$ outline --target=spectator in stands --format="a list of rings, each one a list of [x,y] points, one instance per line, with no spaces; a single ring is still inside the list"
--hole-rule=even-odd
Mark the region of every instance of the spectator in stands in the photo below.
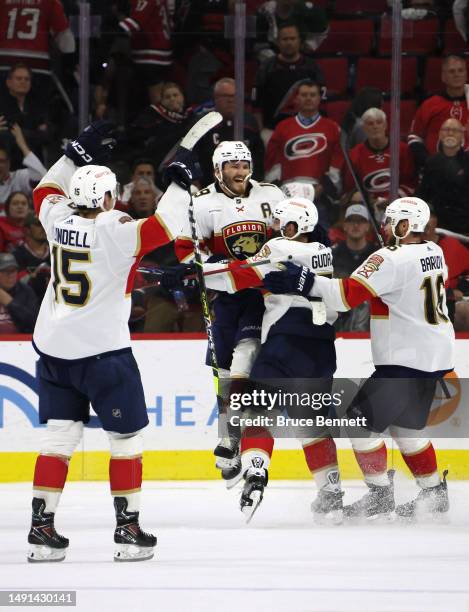
[[[253,100],[256,109],[256,113],[261,129],[265,127],[272,131],[279,121],[295,112],[294,102],[300,82],[308,79],[322,84],[324,80],[320,68],[312,58],[304,56],[301,52],[301,38],[299,28],[294,24],[286,24],[278,29],[277,45],[279,50],[278,54],[262,63],[258,70]]]
[[[25,227],[24,243],[19,245],[13,250],[13,254],[19,266],[19,277],[22,283],[26,283],[33,289],[39,302],[41,302],[46,290],[50,277],[51,266],[49,245],[45,231],[37,217],[31,213],[26,220]]]
[[[11,253],[0,253],[0,334],[31,333],[33,330],[39,309],[39,304],[34,292],[30,287],[18,281],[18,265],[14,257]]]
[[[376,250],[375,246],[366,239],[370,229],[370,218],[367,208],[362,204],[352,204],[346,209],[343,227],[346,240],[340,242],[333,247],[333,254],[334,276],[338,278],[342,278],[350,276],[354,270]],[[335,325],[337,331],[369,331],[369,306],[366,302],[357,308],[345,313],[341,313]]]
[[[5,210],[6,216],[0,218],[0,252],[11,252],[15,247],[24,242],[25,236],[25,228],[26,220],[32,209],[28,196],[22,192],[12,192],[5,204]]]
[[[328,225],[324,189],[336,197],[340,190],[340,169],[343,163],[343,158],[340,146],[340,128],[337,123],[320,115],[319,110],[321,95],[319,84],[314,82],[303,82],[298,88],[296,100],[298,111],[296,115],[280,122],[275,129],[267,147],[265,165],[267,180],[278,180],[282,183],[297,181],[314,182],[316,195],[316,200],[322,224]]]
[[[260,60],[274,55],[274,50],[279,28],[286,24],[295,24],[298,28],[302,37],[305,52],[315,51],[326,37],[328,29],[328,20],[324,8],[302,0],[275,0],[263,3],[258,9],[256,27],[257,32],[256,41],[256,50]]]
[[[439,131],[444,121],[450,118],[459,120],[465,127],[469,121],[469,111],[465,95],[465,85],[467,78],[466,59],[451,54],[442,61],[442,81],[446,89],[442,94],[432,96],[423,102],[417,110],[411,126],[411,132],[408,138],[408,142],[415,158],[416,164],[419,169],[423,167],[428,156],[436,153],[438,149]],[[465,148],[469,148],[469,137],[466,132],[465,143]]]
[[[469,203],[468,199],[469,187],[469,153],[463,150],[465,131],[461,122],[456,119],[446,119],[439,131],[439,151],[427,159],[420,184],[416,194],[427,201],[434,210],[438,217],[442,227],[456,232],[469,234]]]
[[[438,223],[438,218],[436,214],[432,213],[424,235],[425,239],[435,242],[442,248],[448,270],[448,280],[446,284],[447,290],[447,303],[451,319],[453,320],[456,331],[469,331],[469,300],[469,280],[469,249],[458,240],[452,237],[441,234],[437,231]]]
[[[11,163],[9,151],[0,146],[0,216],[4,216],[4,204],[13,191],[22,191],[31,197],[33,187],[46,174],[46,169],[34,153],[29,148],[22,131],[18,124],[15,124],[11,127],[10,132],[14,139],[18,148],[23,156],[22,165],[25,167],[11,172]],[[0,116],[0,132],[5,129],[5,121]]]
[[[158,169],[164,164],[166,158],[171,158],[175,147],[179,140],[184,136],[188,129],[191,115],[191,110],[186,107],[184,94],[182,89],[177,83],[167,82],[162,85],[160,103],[152,93],[151,96],[151,103],[135,120],[130,126],[127,132],[127,137],[131,151],[152,159],[153,166]],[[161,170],[153,179],[162,188]]]
[[[7,91],[0,94],[0,112],[3,130],[10,125],[18,124],[21,128],[25,137],[32,151],[41,158],[42,148],[49,140],[49,133],[47,119],[47,108],[39,102],[37,96],[33,94],[31,86],[31,70],[24,64],[16,64],[8,73],[6,84]],[[12,144],[13,138],[7,131],[0,134],[0,141],[7,146]],[[5,136],[10,137],[5,140]]]
[[[388,198],[391,182],[391,163],[390,142],[387,133],[387,116],[380,108],[369,108],[361,117],[363,129],[366,136],[365,142],[356,145],[350,152],[350,159],[357,175],[367,193],[373,198],[380,197]],[[399,196],[410,195],[414,192],[417,180],[413,157],[408,145],[401,141],[399,151]],[[344,190],[355,189],[355,184],[347,166],[344,165]]]
[[[358,93],[351,103],[350,107],[345,116],[342,123],[342,128],[347,135],[347,148],[350,149],[366,140],[366,135],[363,130],[362,115],[370,108],[377,108],[381,109],[383,104],[383,95],[379,88],[373,87],[364,87]]]
[[[236,91],[234,78],[223,78],[216,82],[213,91],[214,109],[222,115],[223,121],[210,131],[198,144],[196,148],[202,171],[201,185],[206,186],[213,181],[213,167],[212,158],[214,150],[219,143],[225,140],[234,140],[234,132],[235,96]],[[262,180],[264,176],[264,155],[265,151],[256,119],[251,113],[244,112],[244,129],[243,140],[250,150],[252,155],[254,173],[252,177],[256,180]]]
[[[146,218],[153,214],[156,208],[157,202],[157,189],[153,182],[146,178],[139,178],[133,183],[133,187],[129,201],[127,212],[135,219],[141,219]]]
[[[129,203],[134,185],[138,179],[143,178],[151,182],[157,191],[157,200],[161,195],[161,191],[155,187],[155,168],[152,160],[148,158],[140,158],[135,161],[132,170],[131,181],[124,185],[122,194],[119,200],[120,206],[117,207],[120,209],[125,210]]]

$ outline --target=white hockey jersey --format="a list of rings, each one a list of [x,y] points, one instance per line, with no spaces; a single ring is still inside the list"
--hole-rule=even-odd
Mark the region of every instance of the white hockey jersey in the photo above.
[[[311,243],[300,242],[280,237],[269,240],[264,246],[259,253],[243,262],[233,262],[229,264],[227,273],[209,275],[205,277],[207,287],[216,290],[232,293],[250,287],[262,286],[263,279],[268,272],[278,271],[280,262],[289,260],[298,265],[306,265],[318,275],[327,275],[332,276],[333,270],[331,249],[317,242]],[[266,310],[263,318],[261,342],[265,342],[271,326],[279,320],[291,308],[305,308],[311,310],[311,322],[317,325],[334,322],[337,316],[336,311],[327,308],[322,301],[310,301],[305,297],[293,295],[274,295],[264,290],[264,301]],[[204,272],[219,269],[221,264],[206,264],[204,266]],[[247,264],[256,264],[251,267],[242,267]]]
[[[374,365],[398,365],[429,372],[452,369],[454,365],[454,349],[455,341],[454,330],[447,311],[445,293],[445,282],[447,278],[447,269],[441,248],[433,242],[416,243],[382,248],[373,254],[347,279],[334,279],[316,278],[310,295],[322,297],[329,306],[339,311],[345,311],[365,301],[370,301],[371,325],[371,342]]]
[[[42,302],[33,337],[37,349],[44,354],[63,359],[83,358],[131,346],[128,326],[131,304],[130,296],[136,269],[142,255],[174,239],[181,231],[183,220],[187,216],[188,194],[173,183],[159,202],[158,211],[149,218],[138,221],[119,211],[100,212],[95,219],[87,219],[76,214],[76,209],[69,207],[72,201],[67,197],[70,178],[76,168],[68,158],[62,158],[53,166],[34,192],[35,206],[46,232],[51,251],[52,277]]]
[[[272,214],[275,204],[286,197],[277,186],[266,183],[261,183],[251,180],[248,195],[244,197],[230,197],[223,193],[214,183],[194,195],[194,214],[196,222],[197,234],[207,254],[222,254],[229,258],[244,260],[258,252],[271,234]],[[175,248],[178,259],[183,262],[190,261],[193,257],[193,249],[190,228],[188,220],[183,232],[176,242]]]

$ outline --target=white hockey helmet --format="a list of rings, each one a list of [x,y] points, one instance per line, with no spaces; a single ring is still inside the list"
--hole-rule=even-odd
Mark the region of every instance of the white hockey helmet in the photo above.
[[[221,176],[221,171],[225,162],[235,161],[245,161],[250,164],[251,174],[252,172],[252,156],[250,151],[243,141],[222,141],[215,149],[212,159],[215,176],[219,181]]]
[[[75,206],[79,208],[95,209],[100,207],[105,211],[104,204],[105,194],[109,192],[113,200],[113,207],[116,199],[118,190],[116,176],[110,169],[105,166],[93,165],[87,165],[77,169],[73,175],[70,183],[69,196]]]
[[[385,211],[384,220],[386,224],[390,223],[393,234],[395,238],[400,239],[405,238],[411,232],[424,232],[425,228],[429,221],[430,217],[430,211],[429,207],[425,201],[417,197],[409,196],[397,199],[388,205]],[[396,236],[395,229],[401,220],[408,220],[409,224],[409,228],[404,236]]]
[[[294,181],[284,184],[281,189],[288,198],[302,197],[314,202],[315,192],[314,184],[303,182],[298,181]]]
[[[289,239],[293,239],[302,234],[312,232],[318,223],[318,212],[314,203],[309,199],[302,197],[295,197],[282,200],[276,204],[273,213],[273,218],[279,220],[281,234],[284,236],[284,230],[287,224],[292,222],[297,224],[297,233]]]

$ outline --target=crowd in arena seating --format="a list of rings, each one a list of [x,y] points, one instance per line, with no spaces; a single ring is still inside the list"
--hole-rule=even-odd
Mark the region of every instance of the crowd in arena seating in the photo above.
[[[244,139],[254,155],[254,179],[286,184],[292,180],[313,183],[321,222],[333,244],[336,276],[348,276],[377,246],[370,224],[370,211],[380,223],[391,189],[390,167],[392,15],[388,0],[246,0],[246,37]],[[233,139],[236,85],[234,78],[234,0],[147,0],[114,0],[107,2],[90,0],[90,120],[108,119],[116,123],[117,145],[111,165],[122,186],[117,207],[137,220],[153,214],[164,189],[163,170],[170,161],[181,138],[200,115],[216,108],[224,121],[205,136],[196,148],[203,174],[196,187],[201,188],[213,181],[211,156],[219,141]],[[31,196],[35,185],[62,153],[64,144],[78,133],[79,65],[78,17],[80,3],[74,0],[36,1],[27,7],[17,0],[0,0],[0,333],[30,333],[50,275],[50,254],[46,237],[32,209]],[[464,0],[404,0],[400,120],[399,194],[415,194],[425,199],[434,211],[426,234],[443,248],[449,268],[447,296],[457,330],[469,331],[469,90],[467,75],[469,8]],[[164,291],[139,272],[132,296],[131,330],[137,332],[198,332],[204,329],[197,289],[190,284],[179,291]],[[362,331],[370,327],[367,306],[338,318],[337,330]],[[142,265],[152,268],[178,262],[171,244],[148,255]],[[371,208],[367,207],[341,152],[344,143]]]

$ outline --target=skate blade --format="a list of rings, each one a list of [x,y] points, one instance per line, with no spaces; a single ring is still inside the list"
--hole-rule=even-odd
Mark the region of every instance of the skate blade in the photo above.
[[[343,515],[345,520],[349,523],[354,524],[368,524],[372,523],[379,524],[385,524],[396,521],[396,517],[393,510],[385,513],[381,513],[369,516],[363,515],[348,515],[345,511]]]
[[[407,524],[411,525],[420,524],[431,524],[446,525],[450,523],[450,518],[447,512],[421,512],[410,516],[400,515],[396,513],[396,519],[402,524]]]
[[[64,561],[66,553],[66,549],[54,549],[45,545],[31,545],[28,554],[27,558],[28,562],[34,563],[49,562],[59,562]]]
[[[246,524],[248,524],[252,519],[254,515],[262,500],[262,493],[259,491],[254,491],[251,495],[252,505],[247,505],[242,507],[242,511],[246,518]]]
[[[133,562],[149,560],[153,558],[154,554],[154,547],[141,547],[129,544],[117,544],[114,554],[114,562]]]
[[[323,526],[334,526],[342,524],[344,519],[342,510],[336,510],[326,513],[318,513],[313,511],[313,521],[316,525]]]

